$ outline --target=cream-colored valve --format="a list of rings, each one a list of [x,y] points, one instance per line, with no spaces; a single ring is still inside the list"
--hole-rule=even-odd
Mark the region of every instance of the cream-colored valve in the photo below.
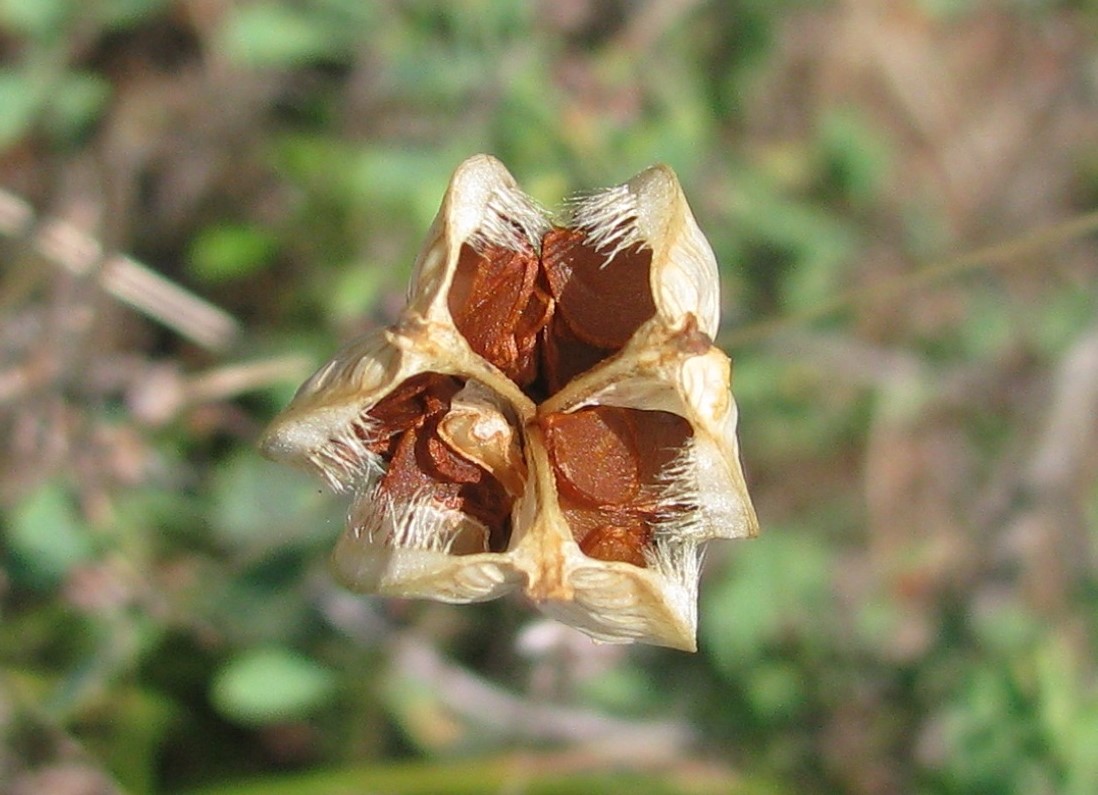
[[[758,528],[739,460],[729,358],[711,343],[719,322],[718,274],[713,252],[699,229],[673,172],[665,166],[650,167],[626,183],[573,202],[568,222],[557,226],[519,187],[499,160],[479,154],[457,168],[415,267],[406,307],[396,325],[353,341],[303,384],[260,441],[265,455],[317,472],[335,489],[354,491],[347,527],[333,555],[337,575],[355,591],[457,602],[480,601],[522,590],[541,610],[603,642],[644,642],[694,650],[697,592],[702,546],[710,539],[752,537]]]

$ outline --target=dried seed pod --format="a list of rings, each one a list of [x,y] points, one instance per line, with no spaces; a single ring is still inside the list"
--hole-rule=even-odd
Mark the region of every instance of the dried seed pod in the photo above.
[[[729,360],[711,342],[718,325],[717,265],[670,168],[652,167],[625,184],[575,202],[568,226],[554,227],[497,160],[479,155],[458,167],[415,268],[407,306],[395,327],[352,343],[304,384],[260,444],[268,455],[318,471],[335,489],[355,488],[348,526],[333,555],[338,575],[355,590],[459,602],[484,600],[519,587],[539,608],[605,642],[643,641],[693,650],[701,548],[709,539],[754,536],[757,527],[738,459]]]
[[[694,644],[696,594],[702,545],[713,538],[750,537],[758,530],[746,492],[734,437],[735,413],[728,389],[728,360],[715,348],[699,356],[668,342],[661,356],[623,357],[604,372],[596,372],[567,388],[577,396],[573,404],[555,397],[541,407],[539,423],[545,430],[546,465],[552,473],[555,492],[545,487],[541,499],[548,533],[556,528],[562,560],[554,569],[556,582],[544,578],[536,587],[545,591],[543,609],[603,640],[636,639],[691,650]],[[710,399],[716,388],[724,400]]]
[[[268,456],[317,472],[338,490],[355,490],[347,526],[335,552],[336,571],[348,585],[358,590],[413,597],[427,597],[466,602],[492,598],[518,585],[522,575],[497,553],[506,546],[519,471],[495,475],[504,465],[498,456],[515,456],[518,422],[507,401],[467,374],[452,372],[432,354],[422,352],[422,326],[410,336],[395,329],[372,334],[346,347],[302,386],[291,403],[265,434],[260,446]],[[464,432],[458,419],[469,414],[473,403],[479,407],[483,417]],[[486,423],[507,441],[494,452],[491,438],[479,442]],[[451,415],[457,427],[444,431]]]
[[[413,273],[404,318],[426,324],[441,355],[485,374],[485,381],[522,404],[521,389],[537,377],[536,340],[552,309],[541,278],[539,262],[541,239],[551,226],[544,212],[518,188],[511,175],[496,159],[483,155],[470,158],[456,170]]]

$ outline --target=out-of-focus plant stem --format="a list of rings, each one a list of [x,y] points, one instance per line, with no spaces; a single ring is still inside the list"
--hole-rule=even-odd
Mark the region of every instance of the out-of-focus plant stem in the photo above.
[[[338,795],[369,792],[384,792],[396,795],[477,795],[496,792],[520,792],[527,795],[588,795],[595,792],[607,795],[675,795],[680,792],[695,795],[776,795],[783,790],[758,782],[744,781],[725,772],[707,770],[669,771],[617,775],[593,772],[577,752],[538,756],[506,756],[444,764],[435,763],[397,764],[324,771],[292,776],[279,776],[186,791],[183,795]]]
[[[1021,259],[1058,246],[1098,230],[1098,210],[1006,241],[980,248],[968,253],[929,264],[913,272],[883,282],[838,293],[829,300],[821,301],[802,311],[770,318],[722,333],[717,340],[719,346],[730,351],[767,338],[787,328],[806,325],[852,307],[875,304],[892,299],[926,286],[945,281],[971,271],[1007,266]]]

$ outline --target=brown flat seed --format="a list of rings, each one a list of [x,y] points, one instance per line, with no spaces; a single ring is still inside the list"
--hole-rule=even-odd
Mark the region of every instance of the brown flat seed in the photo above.
[[[457,483],[479,483],[486,474],[485,470],[458,454],[438,434],[439,416],[435,416],[424,426],[419,449],[419,463],[422,468],[441,480]]]
[[[379,483],[378,494],[390,500],[395,504],[407,503],[424,492],[440,498],[446,496],[438,493],[435,481],[419,464],[416,452],[418,437],[418,430],[413,428],[402,434],[396,443],[392,457]]]
[[[543,343],[544,331],[550,322],[555,308],[555,303],[548,291],[544,276],[539,270],[532,294],[518,321],[515,331],[515,340],[516,360],[512,380],[522,388],[526,388],[535,382],[539,376],[538,366],[541,355],[539,348]]]
[[[478,521],[488,529],[489,535],[488,551],[499,552],[506,550],[511,536],[511,511],[514,501],[496,479],[486,475],[479,483],[464,485],[459,490],[461,510]]]
[[[647,560],[644,552],[651,543],[651,530],[641,518],[622,513],[617,523],[601,525],[579,542],[581,550],[589,557],[606,561],[618,561],[628,563],[642,568],[647,566]]]
[[[657,487],[666,477],[670,466],[685,450],[693,433],[690,423],[679,415],[664,411],[619,409],[626,413],[626,419],[632,429],[637,447],[641,452],[639,459],[640,464],[639,479],[646,488]]]
[[[456,379],[445,376],[436,376],[429,383],[428,387],[422,394],[422,405],[423,421],[436,414],[445,412],[448,408],[453,397],[461,387],[461,383]]]
[[[635,498],[640,490],[639,471],[640,455],[627,420],[620,409],[599,406],[581,409],[572,413],[550,414],[544,421],[547,449],[557,477],[558,489],[572,498],[588,505],[623,505]]]
[[[651,250],[634,245],[610,257],[608,252],[598,251],[585,241],[586,233],[581,230],[556,228],[544,235],[542,246],[542,267],[546,274],[551,292],[558,304],[558,310],[578,340],[595,347],[616,351],[623,347],[640,326],[655,314],[656,310],[650,284]]]
[[[576,376],[590,369],[613,354],[613,350],[591,346],[577,339],[565,321],[558,316],[552,319],[544,334],[544,381],[546,394],[551,395],[558,391]]]
[[[375,434],[377,450],[386,461],[386,470],[378,484],[377,495],[397,506],[428,496],[440,504],[460,511],[484,525],[489,532],[489,550],[499,551],[505,548],[510,535],[510,513],[513,499],[498,479],[451,447],[439,433],[439,424],[449,410],[452,399],[463,386],[459,379],[436,373],[425,373],[407,379],[369,412],[369,416],[378,429]]]
[[[562,512],[574,539],[583,553],[590,557],[608,561],[620,561],[643,567],[648,563],[644,552],[651,542],[650,517],[630,509],[580,506],[566,496],[562,496],[561,504]]]
[[[448,306],[455,325],[474,351],[497,367],[520,386],[530,383],[536,376],[536,338],[550,313],[550,302],[546,289],[538,289],[539,267],[537,255],[532,250],[518,251],[489,246],[479,251],[466,243],[461,250],[448,297]]]
[[[646,551],[652,543],[652,530],[667,507],[663,500],[670,471],[691,437],[691,429],[686,419],[668,412],[595,405],[569,414],[551,414],[542,420],[549,457],[558,488],[561,508],[574,538],[586,555],[602,560],[627,562],[642,567],[647,565]]]
[[[400,435],[409,429],[421,424],[424,403],[422,396],[434,375],[430,374],[422,374],[406,380],[373,407],[367,414],[369,422],[360,433],[357,429],[355,434],[360,436],[372,452],[385,456],[391,456]]]

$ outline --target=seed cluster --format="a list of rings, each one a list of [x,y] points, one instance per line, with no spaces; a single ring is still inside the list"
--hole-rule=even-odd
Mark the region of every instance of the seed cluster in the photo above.
[[[606,642],[642,641],[693,649],[696,620],[696,594],[701,548],[711,538],[753,536],[757,526],[738,461],[728,359],[710,343],[718,321],[716,264],[670,169],[657,167],[575,204],[569,222],[554,225],[495,159],[478,155],[457,169],[415,271],[408,304],[398,325],[353,342],[307,381],[260,445],[268,455],[313,469],[338,488],[355,489],[347,530],[335,551],[336,570],[351,587],[369,592],[460,601],[485,600],[519,587],[543,610]]]

